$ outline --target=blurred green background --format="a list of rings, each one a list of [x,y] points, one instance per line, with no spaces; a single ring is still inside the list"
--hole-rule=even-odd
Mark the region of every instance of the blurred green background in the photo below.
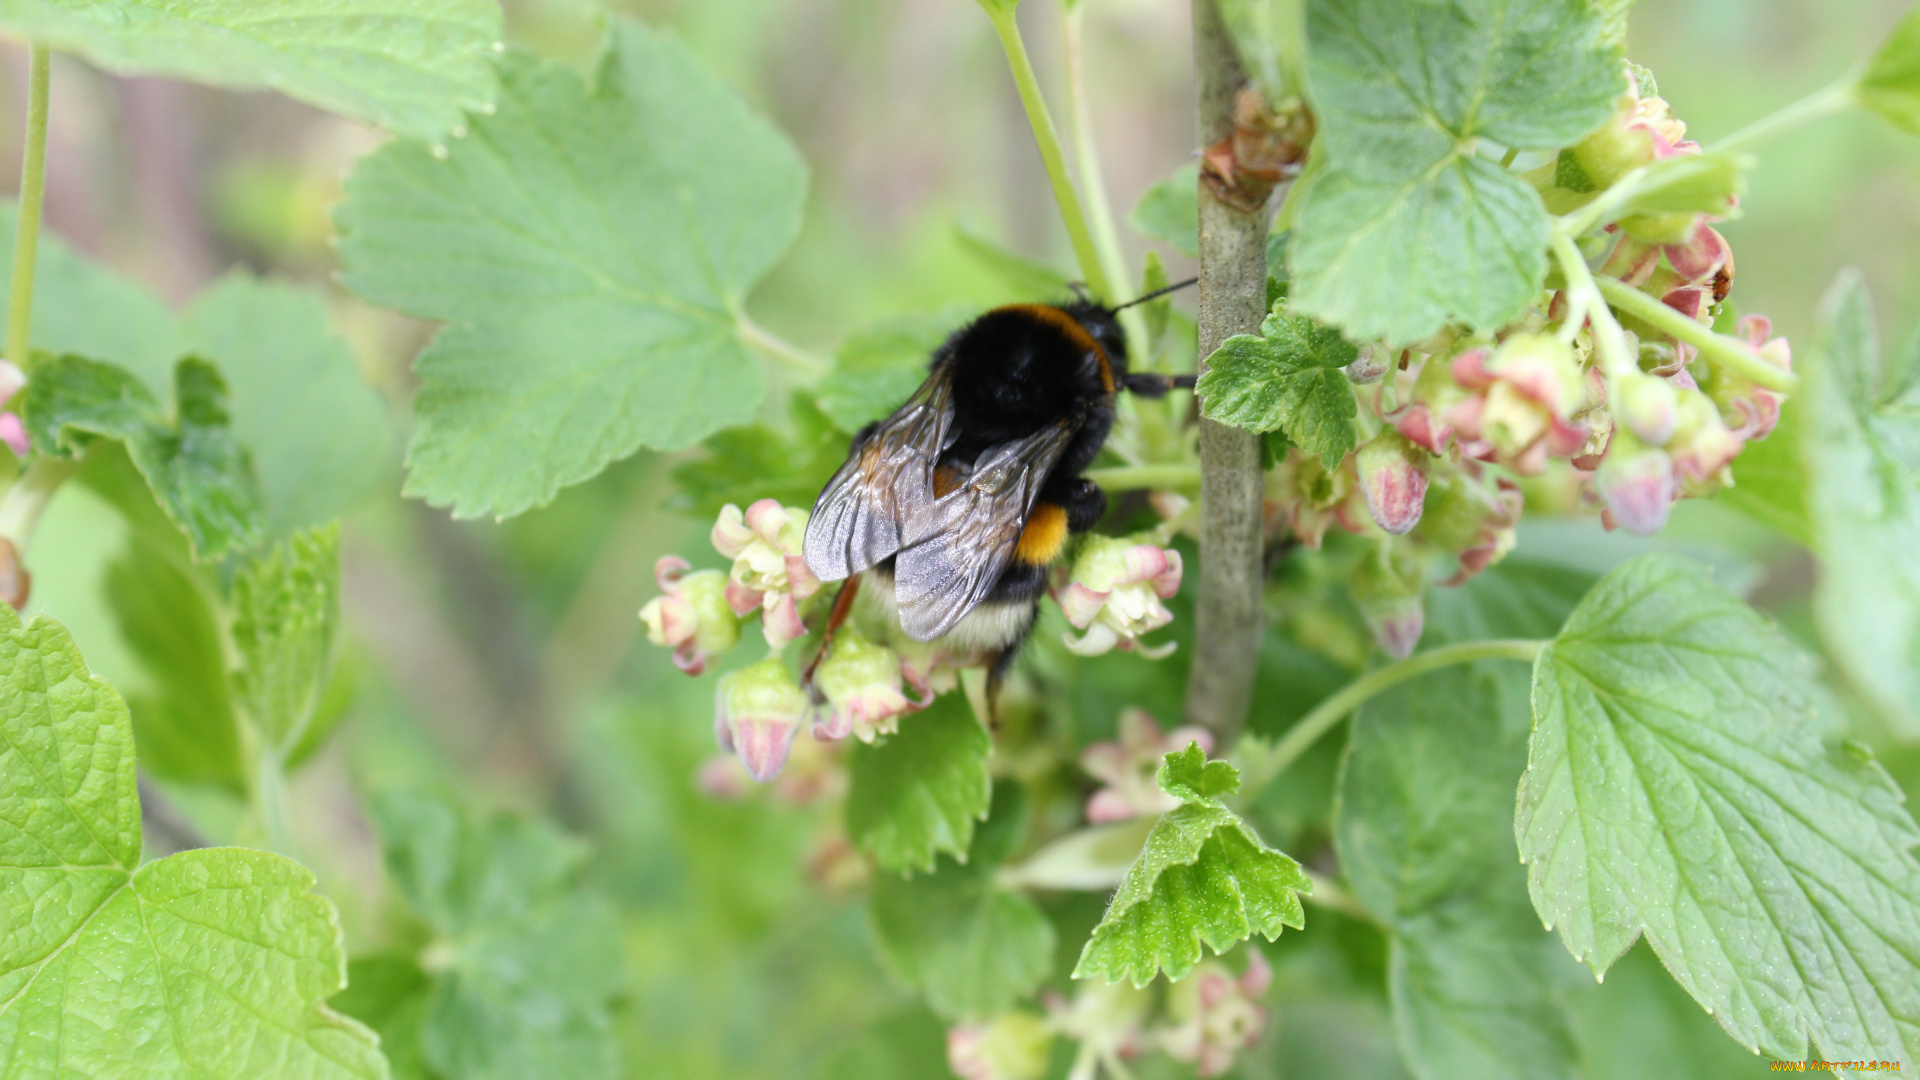
[[[633,988],[618,1017],[630,1075],[687,1077],[944,1076],[940,1026],[879,968],[826,815],[761,797],[719,804],[694,790],[695,771],[712,754],[710,681],[687,680],[644,641],[635,612],[653,592],[653,559],[676,550],[712,566],[704,520],[672,509],[671,459],[644,453],[513,522],[460,522],[400,497],[397,452],[390,483],[348,521],[345,545],[347,660],[355,701],[337,739],[296,779],[296,843],[338,904],[355,954],[414,946],[418,934],[389,893],[357,792],[387,780],[444,780],[483,803],[549,814],[599,846],[591,876],[621,913]],[[791,340],[828,352],[849,332],[887,316],[1012,299],[1009,284],[968,248],[975,234],[1062,269],[1072,265],[1036,153],[989,24],[971,0],[689,0],[597,6],[575,0],[508,0],[508,40],[584,69],[609,9],[668,25],[795,140],[813,171],[809,210],[801,241],[752,299],[754,318]],[[273,94],[231,94],[156,79],[112,77],[60,56],[54,66],[46,221],[63,240],[178,304],[234,265],[305,283],[327,294],[336,323],[403,428],[411,358],[432,328],[366,307],[335,285],[328,214],[346,170],[382,136]],[[1920,320],[1920,146],[1864,115],[1846,115],[1762,147],[1741,218],[1722,227],[1736,253],[1741,310],[1767,314],[1800,348],[1820,297],[1841,266],[1861,266],[1878,303],[1884,339],[1901,342]],[[1824,84],[1868,53],[1908,0],[1644,0],[1631,23],[1629,55],[1649,67],[1694,136],[1709,140]],[[1187,5],[1169,0],[1086,0],[1088,80],[1112,198],[1123,213],[1148,188],[1194,158]],[[1383,941],[1366,927],[1330,915],[1276,949],[1275,1034],[1239,1065],[1241,1076],[1400,1076],[1380,978]],[[122,542],[118,520],[88,492],[72,487],[55,503],[34,549],[35,610],[67,621],[92,665],[124,688],[141,682],[100,599],[101,570]],[[1634,1031],[1651,1044],[1647,1076],[1716,1076],[1763,1068],[1722,1039],[1641,948],[1582,1007],[1583,1039],[1605,1048]],[[1671,535],[1752,560],[1757,600],[1802,633],[1811,560],[1722,507],[1684,505]],[[26,68],[22,49],[0,50],[0,174],[17,175]],[[1030,47],[1058,110],[1059,12],[1052,0],[1028,0],[1021,15]],[[173,793],[217,838],[238,816],[222,795],[175,788]],[[1914,791],[1916,755],[1889,748],[1889,762]],[[1162,248],[1176,280],[1191,264]],[[1149,245],[1128,236],[1132,264]]]

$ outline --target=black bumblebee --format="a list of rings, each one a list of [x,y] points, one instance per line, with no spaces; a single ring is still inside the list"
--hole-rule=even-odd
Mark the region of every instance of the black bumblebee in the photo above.
[[[929,377],[897,411],[856,434],[848,458],[819,495],[805,533],[804,557],[813,574],[827,582],[853,577],[835,605],[829,633],[845,618],[855,597],[863,611],[898,625],[915,641],[936,642],[957,662],[988,661],[999,676],[1030,628],[1051,567],[1072,535],[1090,529],[1106,510],[1105,492],[1081,474],[1095,458],[1113,427],[1117,389],[1158,397],[1176,386],[1192,387],[1192,378],[1131,373],[1117,311],[1084,298],[1064,305],[1018,304],[992,309],[953,334],[931,357]]]

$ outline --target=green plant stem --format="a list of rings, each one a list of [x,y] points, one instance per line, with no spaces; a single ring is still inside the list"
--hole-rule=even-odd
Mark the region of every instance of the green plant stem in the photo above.
[[[248,778],[249,814],[260,833],[262,846],[267,850],[292,858],[297,858],[288,823],[286,776],[278,748],[266,745],[256,736],[254,741],[262,743],[255,750],[253,758],[254,765]]]
[[[1068,121],[1078,171],[1091,221],[1097,254],[1115,292],[1109,302],[1118,303],[1133,296],[1120,247],[1119,234],[1108,196],[1092,127],[1085,87],[1083,60],[1083,4],[1071,4],[1063,13],[1063,34],[1067,73]],[[1120,312],[1119,317],[1136,362],[1146,359],[1148,341],[1143,313],[1136,307]]]
[[[786,341],[758,324],[742,312],[736,315],[736,332],[743,342],[794,369],[804,376],[814,379],[824,374],[833,367],[830,360]]]
[[[1086,478],[1110,491],[1162,488],[1192,490],[1201,484],[1201,471],[1198,464],[1179,464],[1175,463],[1112,467],[1091,469],[1084,474]]]
[[[12,542],[18,556],[24,556],[44,510],[55,492],[78,468],[78,461],[52,458],[46,455],[33,455],[23,472],[0,499],[0,537]]]
[[[1365,674],[1321,702],[1287,731],[1260,763],[1257,776],[1251,767],[1243,781],[1239,803],[1249,806],[1284,771],[1342,719],[1377,694],[1404,681],[1452,665],[1490,659],[1534,660],[1545,641],[1520,639],[1493,639],[1439,647],[1412,655]]]
[[[1504,153],[1500,161],[1500,165],[1503,169],[1510,168],[1520,152],[1518,147],[1510,147]]]
[[[1311,891],[1301,895],[1308,902],[1365,922],[1378,923],[1376,917],[1350,892],[1333,880],[1303,866],[1300,871],[1312,885]]]
[[[1828,115],[1838,112],[1854,104],[1860,73],[1856,72],[1751,123],[1708,147],[1707,152],[1716,154],[1746,148]]]
[[[1018,91],[1087,287],[1096,300],[1111,304],[1116,294],[1101,261],[1085,214],[1066,167],[1055,125],[1048,111],[1015,18],[1016,5],[994,5],[985,7],[1002,43]]]
[[[1581,320],[1591,320],[1602,372],[1610,381],[1629,376],[1638,371],[1637,359],[1629,354],[1624,333],[1612,313],[1577,245],[1571,237],[1556,232],[1551,241],[1552,250],[1568,283],[1569,312],[1567,325],[1576,331]]]
[[[1616,280],[1602,277],[1596,280],[1599,292],[1614,308],[1680,340],[1693,344],[1710,363],[1727,367],[1764,388],[1791,395],[1798,389],[1799,379],[1794,373],[1775,366],[1750,349],[1675,311],[1658,299]]]
[[[37,44],[30,46],[29,101],[8,312],[6,357],[24,371],[30,366],[30,329],[38,233],[41,223],[44,192],[50,61],[48,47]]]

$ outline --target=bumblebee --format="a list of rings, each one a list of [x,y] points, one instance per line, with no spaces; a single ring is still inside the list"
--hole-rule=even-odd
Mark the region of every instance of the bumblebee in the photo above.
[[[1017,304],[991,309],[954,333],[930,358],[928,378],[897,411],[857,433],[847,459],[822,490],[806,528],[803,553],[810,570],[823,582],[851,579],[836,601],[828,634],[858,605],[863,615],[898,626],[915,641],[933,642],[958,663],[988,662],[996,683],[1031,628],[1049,573],[1072,535],[1090,529],[1104,514],[1107,496],[1083,474],[1109,437],[1119,389],[1157,398],[1193,378],[1129,372],[1126,342],[1114,309],[1085,298],[1065,304]]]

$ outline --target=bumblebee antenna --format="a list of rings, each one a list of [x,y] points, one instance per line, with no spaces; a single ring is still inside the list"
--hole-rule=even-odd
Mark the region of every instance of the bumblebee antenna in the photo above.
[[[1126,303],[1119,305],[1112,309],[1114,312],[1153,300],[1167,294],[1196,284],[1199,278],[1195,277],[1188,280],[1167,286],[1146,294]]]

